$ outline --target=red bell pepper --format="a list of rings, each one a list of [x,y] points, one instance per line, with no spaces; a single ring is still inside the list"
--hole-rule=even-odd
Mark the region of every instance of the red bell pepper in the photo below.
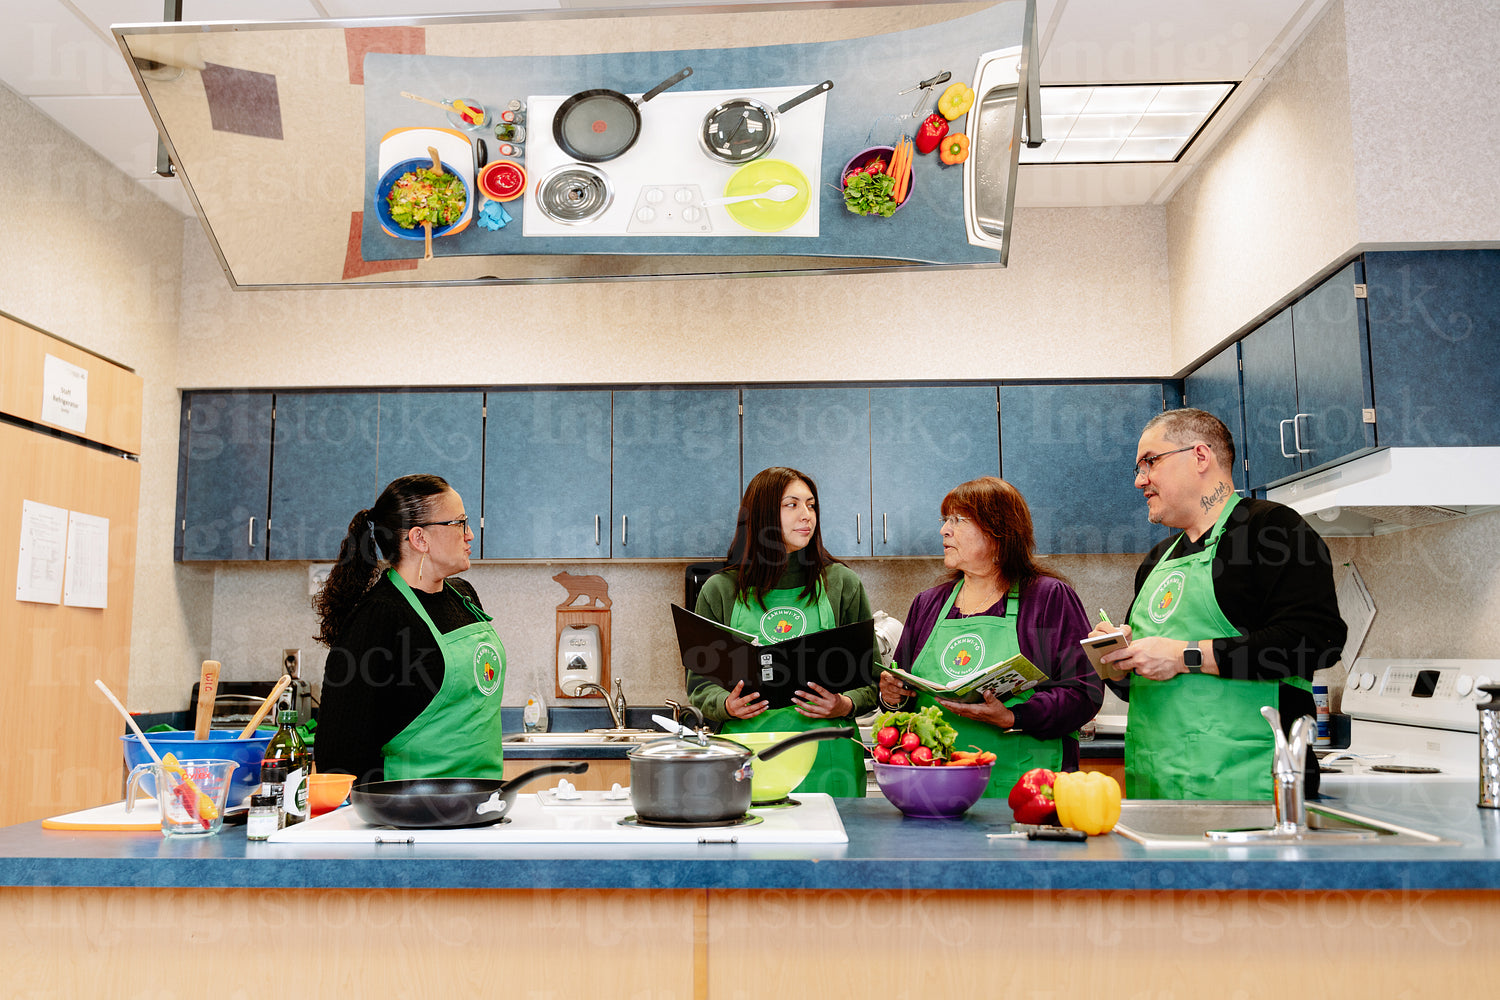
[[[1041,824],[1049,822],[1056,814],[1053,785],[1057,775],[1052,771],[1044,768],[1035,768],[1024,773],[1010,791],[1008,799],[1015,821],[1028,824]]]
[[[935,113],[928,116],[917,131],[914,142],[917,151],[922,154],[927,154],[934,151],[949,129],[949,122],[943,115]]]

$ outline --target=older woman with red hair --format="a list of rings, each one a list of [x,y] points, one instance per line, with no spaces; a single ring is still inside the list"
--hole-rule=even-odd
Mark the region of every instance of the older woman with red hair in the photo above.
[[[1036,559],[1031,512],[1020,492],[999,477],[985,477],[959,485],[944,498],[941,508],[944,561],[951,573],[943,583],[919,594],[911,606],[893,661],[920,678],[943,684],[1021,653],[1047,675],[1047,680],[1020,695],[1000,700],[987,691],[983,701],[970,704],[939,699],[913,691],[888,672],[880,676],[881,702],[908,711],[936,703],[958,732],[958,747],[977,746],[997,754],[986,796],[1005,797],[1017,778],[1028,769],[1077,770],[1076,730],[1096,714],[1103,699],[1103,685],[1078,645],[1091,627],[1080,600],[1066,580]]]

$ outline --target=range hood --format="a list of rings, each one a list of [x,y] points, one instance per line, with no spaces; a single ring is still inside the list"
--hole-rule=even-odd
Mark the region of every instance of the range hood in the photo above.
[[[1500,509],[1500,447],[1408,447],[1382,449],[1267,491],[1267,498],[1286,504],[1301,513],[1320,534],[1331,537],[1374,536]]]

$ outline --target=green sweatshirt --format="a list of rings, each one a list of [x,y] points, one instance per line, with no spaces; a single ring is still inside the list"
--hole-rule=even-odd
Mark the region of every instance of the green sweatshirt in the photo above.
[[[870,601],[859,577],[845,565],[835,562],[825,571],[825,584],[828,598],[839,626],[866,620],[872,617]],[[729,625],[736,594],[735,581],[731,571],[716,573],[705,582],[696,600],[695,613],[725,625]],[[724,706],[730,692],[707,677],[686,670],[686,683],[689,700],[710,722],[721,723],[729,718]],[[843,691],[853,702],[853,718],[868,713],[877,705],[877,687],[873,685]],[[773,589],[801,589],[806,583],[806,572],[800,567],[790,567]]]

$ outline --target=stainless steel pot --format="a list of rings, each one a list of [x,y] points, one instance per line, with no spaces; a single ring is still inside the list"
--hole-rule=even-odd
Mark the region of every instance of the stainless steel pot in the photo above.
[[[638,818],[648,822],[675,823],[714,823],[731,821],[744,815],[751,805],[752,751],[731,740],[703,735],[671,737],[636,747],[629,752],[632,805]],[[761,750],[759,756],[765,760],[793,747],[818,740],[849,737],[854,731],[846,727],[826,727],[808,730]]]

